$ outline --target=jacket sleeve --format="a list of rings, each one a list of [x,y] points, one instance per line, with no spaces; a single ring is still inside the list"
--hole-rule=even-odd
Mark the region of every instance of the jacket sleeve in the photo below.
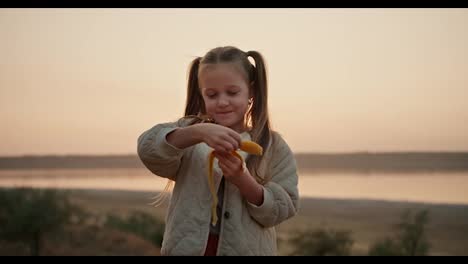
[[[137,148],[138,156],[147,169],[149,169],[153,174],[176,181],[177,170],[179,169],[182,157],[184,153],[184,149],[180,149],[168,143],[166,139],[167,134],[173,131],[179,127],[177,122],[165,123],[159,124],[144,132],[138,137]]]
[[[271,172],[272,174],[271,180],[266,183],[263,187],[264,191],[264,198],[263,202],[259,207],[247,201],[247,207],[251,216],[260,224],[265,227],[271,227],[279,224],[297,214],[299,205],[298,180],[296,161],[291,150],[284,140],[277,134],[278,143],[272,153],[270,174]]]

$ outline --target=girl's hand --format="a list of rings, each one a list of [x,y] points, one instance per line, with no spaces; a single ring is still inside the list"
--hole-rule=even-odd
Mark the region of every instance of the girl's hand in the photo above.
[[[237,186],[239,186],[243,179],[245,175],[242,162],[239,158],[229,153],[222,153],[215,151],[214,154],[218,160],[218,164],[220,168],[223,172],[224,177],[230,182]]]
[[[226,154],[238,149],[240,145],[241,139],[240,135],[232,129],[221,125],[208,123],[202,123],[200,124],[196,124],[197,129],[200,140],[204,142],[214,149],[217,152]]]
[[[247,169],[244,171],[241,160],[230,153],[217,153],[215,150],[214,154],[218,161],[219,166],[223,172],[225,179],[236,186],[239,190],[242,196],[249,202],[258,206],[260,206],[263,202],[264,197],[263,188],[260,184],[258,184]]]

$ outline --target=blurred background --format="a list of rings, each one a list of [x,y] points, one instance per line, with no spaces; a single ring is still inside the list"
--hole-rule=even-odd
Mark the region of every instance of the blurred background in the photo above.
[[[468,255],[468,70],[468,9],[123,9],[0,9],[0,139],[0,255],[158,255],[163,236],[166,203],[156,208],[149,205],[167,182],[147,171],[136,156],[136,142],[139,135],[157,123],[174,121],[183,114],[186,92],[187,70],[191,61],[214,47],[232,45],[245,51],[256,50],[263,54],[268,69],[270,118],[273,126],[286,140],[295,154],[298,165],[301,208],[298,216],[278,226],[279,255]]]

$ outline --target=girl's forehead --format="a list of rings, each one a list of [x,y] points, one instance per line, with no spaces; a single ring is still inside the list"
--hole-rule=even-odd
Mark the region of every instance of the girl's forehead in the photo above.
[[[246,74],[239,63],[218,63],[216,64],[201,64],[199,70],[199,76],[202,76],[208,74],[222,74],[237,75],[242,75],[243,78],[247,77],[246,76]]]

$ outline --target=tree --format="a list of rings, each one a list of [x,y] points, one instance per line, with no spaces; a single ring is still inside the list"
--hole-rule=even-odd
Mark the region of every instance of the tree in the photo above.
[[[0,224],[0,238],[7,241],[24,243],[29,247],[31,255],[40,255],[42,237],[45,233],[60,230],[69,219],[73,207],[70,204],[65,193],[53,190],[49,190],[25,188],[17,189],[0,189]]]
[[[133,211],[128,218],[122,218],[116,215],[112,214],[107,215],[105,226],[132,233],[137,235],[151,242],[156,246],[161,247],[163,238],[165,224],[163,222],[156,218],[146,213],[138,211]]]
[[[429,221],[429,210],[423,210],[419,212],[413,217],[410,210],[406,210],[401,217],[401,222],[396,225],[396,236],[393,238],[387,238],[372,245],[369,251],[369,255],[378,256],[420,256],[427,255],[430,248],[430,244],[427,239],[425,232],[425,228]]]
[[[296,233],[290,241],[294,245],[295,249],[292,254],[293,255],[324,256],[341,256],[350,255],[352,246],[354,242],[351,236],[351,232],[346,230],[322,229],[318,229],[316,230],[308,230]]]

